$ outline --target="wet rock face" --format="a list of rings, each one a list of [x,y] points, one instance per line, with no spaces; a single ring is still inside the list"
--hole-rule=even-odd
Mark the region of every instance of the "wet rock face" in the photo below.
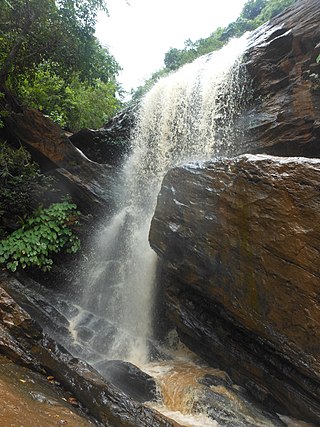
[[[150,233],[150,244],[163,260],[167,286],[167,307],[185,342],[212,363],[217,362],[246,378],[248,383],[262,386],[267,400],[272,395],[294,415],[320,421],[320,331],[318,323],[320,318],[320,271],[318,262],[320,242],[319,214],[320,208],[320,160],[299,158],[295,159],[266,156],[241,156],[233,159],[225,159],[209,163],[189,165],[172,169],[164,179]]]
[[[95,130],[91,129],[83,129],[76,133],[70,136],[71,142],[85,154],[90,159],[98,163],[105,163],[109,165],[118,166],[123,162],[130,149],[130,141],[131,133],[134,127],[136,114],[138,108],[138,104],[134,104],[124,109],[111,119],[100,129]]]
[[[115,172],[110,165],[104,165],[96,163],[88,159],[81,151],[77,149],[65,135],[61,128],[37,110],[26,110],[22,112],[13,112],[6,119],[6,129],[11,139],[16,140],[25,145],[31,152],[34,159],[38,161],[41,166],[44,170],[54,170],[54,174],[56,175],[71,194],[74,200],[85,214],[89,212],[95,215],[105,210],[106,206],[111,207],[113,202],[112,190],[111,189]]]
[[[127,141],[114,139],[110,137],[109,132],[104,129],[95,130],[86,128],[81,130],[75,134],[74,134],[69,137],[72,143],[84,153],[89,159],[99,163],[106,163],[110,165],[117,166],[123,162],[124,158],[128,151],[128,147],[129,143]]]
[[[139,402],[153,401],[157,401],[157,386],[155,380],[150,376],[131,363],[118,360],[107,360],[96,364],[95,363],[95,368],[110,382]]]
[[[274,155],[320,157],[320,65],[317,61],[320,51],[320,10],[318,0],[298,0],[289,10],[258,29],[251,38],[252,44],[246,56],[249,79],[252,83],[252,102],[243,117],[248,132],[243,151],[262,152]]]
[[[61,346],[44,334],[41,329],[22,308],[18,306],[8,293],[0,287],[0,352],[14,362],[53,377],[65,387],[84,407],[88,409],[90,414],[107,426],[132,427],[179,427],[179,424],[167,419],[156,411],[134,400],[103,378],[98,372],[85,362],[74,357]],[[2,275],[1,281],[7,280]]]

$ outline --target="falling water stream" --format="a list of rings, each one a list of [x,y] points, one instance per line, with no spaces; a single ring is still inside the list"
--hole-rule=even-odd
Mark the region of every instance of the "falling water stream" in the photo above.
[[[94,243],[95,251],[84,290],[81,306],[82,310],[72,322],[72,334],[77,339],[77,327],[82,324],[83,317],[91,313],[108,321],[110,330],[108,351],[97,349],[103,358],[128,360],[140,364],[148,359],[148,339],[152,338],[152,326],[153,294],[157,259],[148,242],[149,229],[162,179],[169,168],[179,164],[199,159],[203,160],[223,154],[230,154],[241,137],[239,129],[235,129],[231,119],[237,109],[244,85],[239,77],[241,70],[240,64],[241,55],[245,49],[247,36],[231,42],[220,51],[203,57],[158,82],[142,101],[138,115],[136,128],[132,140],[132,153],[123,168],[116,191],[117,197],[117,207],[115,213],[99,231]],[[100,329],[95,326],[94,334],[100,334]]]
[[[115,213],[98,231],[93,243],[95,253],[89,260],[90,270],[86,274],[82,299],[71,311],[70,330],[80,356],[96,367],[103,374],[105,360],[119,359],[132,362],[158,379],[165,407],[161,410],[170,417],[179,414],[179,422],[184,425],[199,426],[218,426],[216,422],[203,415],[189,416],[192,411],[192,397],[185,390],[192,392],[197,377],[204,372],[204,368],[197,367],[192,360],[186,359],[163,363],[149,362],[149,344],[153,339],[154,286],[156,275],[157,259],[148,242],[149,229],[162,179],[169,168],[186,162],[209,159],[218,156],[236,154],[241,143],[242,129],[235,125],[240,103],[244,96],[245,76],[241,66],[241,57],[247,44],[247,36],[233,40],[221,50],[200,58],[176,72],[160,80],[142,100],[132,141],[132,151],[123,168],[114,192],[117,196]],[[262,422],[254,425],[268,426]],[[178,378],[184,378],[179,386]]]

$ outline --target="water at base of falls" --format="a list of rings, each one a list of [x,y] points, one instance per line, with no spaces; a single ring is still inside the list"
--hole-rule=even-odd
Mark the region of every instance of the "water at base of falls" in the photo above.
[[[200,159],[207,159],[223,154],[230,154],[241,139],[241,130],[234,126],[234,120],[237,114],[245,85],[241,79],[241,57],[247,42],[245,37],[232,41],[222,50],[203,57],[185,66],[177,72],[159,81],[141,102],[132,144],[132,152],[124,166],[117,185],[116,211],[112,218],[108,218],[105,225],[99,229],[93,244],[94,254],[89,260],[90,267],[86,273],[83,297],[71,323],[72,335],[79,344],[83,336],[87,335],[87,344],[90,348],[89,362],[95,363],[105,359],[120,359],[138,363],[148,360],[148,343],[152,337],[153,298],[157,261],[156,256],[149,246],[148,237],[150,223],[163,176],[169,168],[182,163]]]

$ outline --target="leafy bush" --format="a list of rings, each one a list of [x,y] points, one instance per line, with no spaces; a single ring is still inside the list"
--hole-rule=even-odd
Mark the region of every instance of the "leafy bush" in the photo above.
[[[35,266],[44,271],[48,271],[52,268],[53,262],[51,255],[58,253],[63,250],[68,253],[76,253],[80,247],[80,241],[69,226],[78,223],[78,212],[75,205],[65,201],[66,202],[53,204],[47,209],[40,209],[37,213],[26,220],[22,227],[10,234],[7,239],[0,241],[0,263],[7,269],[13,272],[19,267],[24,268]]]
[[[55,72],[55,64],[46,62],[39,65],[32,78],[25,78],[20,80],[16,85],[18,93],[23,100],[26,106],[35,108],[47,115],[60,126],[75,132],[85,127],[94,128],[100,128],[111,117],[118,111],[121,105],[115,95],[118,89],[116,83],[112,80],[105,82],[100,79],[82,81],[78,73],[73,73],[67,82]]]
[[[99,79],[97,79],[90,83],[86,82],[82,82],[75,76],[70,85],[66,88],[65,99],[69,101],[70,108],[66,110],[67,128],[74,132],[78,131],[83,128],[91,128],[96,129],[101,127],[120,109],[121,105],[120,101],[115,96],[117,90],[117,86],[113,81],[105,82]]]
[[[22,147],[15,149],[11,147],[5,142],[0,140],[0,228],[13,228],[19,217],[29,215],[38,207],[40,200],[44,204],[51,196],[51,203],[61,198],[57,190],[53,192],[53,178],[44,175],[40,173],[39,166],[31,160],[30,154]]]

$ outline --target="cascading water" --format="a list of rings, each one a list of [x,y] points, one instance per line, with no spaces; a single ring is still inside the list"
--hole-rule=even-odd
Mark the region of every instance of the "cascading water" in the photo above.
[[[233,152],[237,140],[241,138],[240,131],[234,127],[233,121],[244,86],[240,78],[240,59],[246,45],[246,35],[240,39],[232,41],[221,50],[203,57],[158,82],[142,101],[132,142],[132,153],[124,166],[120,179],[116,213],[99,233],[95,243],[95,253],[81,304],[81,309],[71,323],[72,334],[76,341],[81,341],[84,323],[86,330],[86,341],[92,351],[85,356],[93,364],[107,359],[122,359],[138,363],[147,360],[148,352],[147,342],[152,336],[153,286],[156,268],[156,256],[148,245],[148,232],[162,178],[168,169],[175,165],[199,159],[204,159]],[[100,336],[103,328],[105,340]]]

